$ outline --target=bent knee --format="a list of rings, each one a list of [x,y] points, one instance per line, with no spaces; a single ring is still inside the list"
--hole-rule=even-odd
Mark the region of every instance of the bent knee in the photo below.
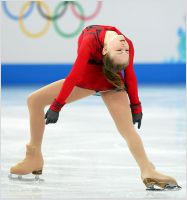
[[[28,107],[41,107],[45,106],[42,104],[40,95],[35,92],[31,93],[27,98],[27,103]]]

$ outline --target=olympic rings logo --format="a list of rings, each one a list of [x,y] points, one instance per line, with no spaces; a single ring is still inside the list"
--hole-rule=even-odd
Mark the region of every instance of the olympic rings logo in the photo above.
[[[57,5],[54,10],[54,14],[51,14],[50,8],[49,7],[44,1],[40,0],[41,1],[28,1],[23,4],[19,13],[18,16],[15,15],[10,12],[7,5],[6,1],[2,1],[2,7],[6,15],[11,19],[19,22],[20,29],[21,29],[23,33],[32,38],[38,38],[44,35],[49,30],[51,22],[53,23],[54,28],[59,35],[66,38],[71,38],[75,36],[79,33],[80,33],[84,25],[85,21],[91,20],[92,19],[96,16],[97,16],[100,10],[102,5],[102,1],[97,1],[97,5],[95,10],[91,15],[87,16],[86,17],[82,6],[76,1],[60,1]],[[29,17],[33,10],[35,6],[42,17],[46,19],[46,23],[43,28],[43,29],[35,33],[32,32],[27,30],[23,20]],[[80,20],[78,27],[73,32],[67,33],[63,31],[62,31],[57,22],[57,20],[63,16],[66,12],[69,7],[74,15],[74,16]]]

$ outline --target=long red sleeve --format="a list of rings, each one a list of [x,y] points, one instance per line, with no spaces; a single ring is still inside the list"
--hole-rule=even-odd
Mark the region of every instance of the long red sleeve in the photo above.
[[[128,38],[120,31],[116,28],[114,26],[114,30],[119,34],[122,34],[126,39],[129,45],[129,65],[125,68],[124,73],[124,80],[127,90],[128,95],[130,100],[130,103],[133,105],[140,105],[139,108],[134,112],[141,112],[141,107],[138,95],[138,85],[136,75],[134,71],[133,63],[134,61],[134,47],[132,41]]]
[[[85,71],[86,65],[87,67],[88,60],[90,56],[90,39],[89,41],[86,37],[80,46],[76,60],[73,66],[71,71],[65,80],[58,96],[57,95],[56,101],[61,104],[64,104],[67,98],[70,94],[74,87],[83,77]]]
[[[132,41],[127,38],[126,38],[128,42],[129,46],[130,55],[129,65],[125,68],[124,73],[124,80],[127,90],[128,95],[130,100],[130,102],[132,105],[136,105],[140,104],[140,103],[138,95],[138,84],[134,69],[133,65],[134,55],[134,49]],[[137,113],[141,112],[142,110],[140,105],[139,108],[137,111]]]

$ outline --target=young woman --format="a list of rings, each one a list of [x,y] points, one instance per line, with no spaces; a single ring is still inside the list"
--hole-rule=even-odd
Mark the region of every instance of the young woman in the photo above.
[[[36,91],[29,96],[27,101],[30,117],[30,130],[31,136],[30,141],[26,146],[26,155],[24,159],[9,170],[11,174],[23,175],[31,173],[34,174],[42,174],[42,170],[44,163],[41,150],[41,147],[45,124],[56,123],[58,119],[60,111],[64,105],[99,92],[111,115],[119,132],[125,139],[131,152],[135,159],[140,169],[142,180],[147,187],[154,189],[154,184],[163,189],[167,188],[171,189],[176,188],[180,188],[175,179],[171,177],[158,172],[153,164],[148,158],[144,149],[143,144],[133,125],[137,122],[140,129],[142,117],[142,110],[141,103],[138,96],[137,84],[137,80],[134,72],[133,65],[134,50],[132,42],[116,28],[111,26],[97,25],[93,25],[85,28],[79,37],[78,42],[77,58],[70,73],[66,78],[50,84]],[[45,115],[44,111],[44,107],[51,105]],[[124,78],[121,70],[124,69]]]

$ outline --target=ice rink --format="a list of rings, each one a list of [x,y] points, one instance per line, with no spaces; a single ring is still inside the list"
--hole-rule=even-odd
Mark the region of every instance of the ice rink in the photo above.
[[[70,200],[77,199],[84,200],[100,199],[98,200],[154,199],[186,199],[186,131],[185,86],[172,86],[139,86],[139,96],[142,103],[143,111],[143,119],[141,129],[137,130],[142,139],[149,158],[156,166],[157,170],[166,174],[174,177],[183,188],[179,191],[146,191],[143,182],[141,181],[139,169],[127,146],[126,142],[117,130],[109,113],[100,96],[91,96],[73,103],[67,105],[62,109],[58,123],[46,126],[42,148],[45,162],[43,173],[40,181],[30,181],[29,176],[24,181],[8,179],[9,168],[16,163],[24,158],[25,150],[25,145],[29,139],[29,116],[26,101],[28,94],[39,88],[39,86],[29,87],[2,87],[1,146],[1,199],[21,199],[28,200],[33,199],[37,200],[41,199]]]

